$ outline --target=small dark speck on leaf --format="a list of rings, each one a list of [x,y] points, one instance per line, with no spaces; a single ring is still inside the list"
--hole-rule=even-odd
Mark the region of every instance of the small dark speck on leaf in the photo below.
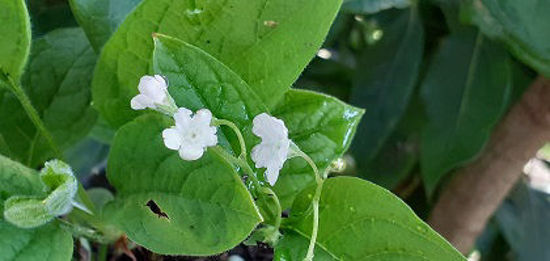
[[[166,213],[162,211],[158,205],[153,200],[149,200],[146,204],[146,206],[148,206],[151,211],[152,212],[158,216],[159,218],[164,217],[162,218],[170,219]]]
[[[264,26],[266,26],[272,28],[276,28],[278,24],[278,22],[271,20],[267,20],[265,21],[264,22]]]
[[[206,40],[206,43],[209,44],[212,42],[210,40]]]

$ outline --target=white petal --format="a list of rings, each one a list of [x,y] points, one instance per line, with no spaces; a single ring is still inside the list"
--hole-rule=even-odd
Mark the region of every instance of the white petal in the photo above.
[[[261,143],[252,148],[251,157],[252,159],[255,163],[255,167],[258,168],[262,168],[267,167],[269,159],[270,150],[270,146],[264,143]]]
[[[214,127],[210,127],[202,134],[201,139],[201,141],[205,147],[211,146],[215,146],[218,142],[217,136],[216,133],[216,128]]]
[[[204,150],[202,147],[194,146],[182,146],[179,150],[179,155],[182,159],[190,161],[199,159],[200,158],[201,158],[204,152]]]
[[[166,97],[166,89],[167,87],[163,79],[160,83],[155,77],[145,75],[141,78],[139,83],[138,88],[141,94],[145,95],[151,99],[156,103],[163,103]]]
[[[176,125],[178,128],[183,129],[187,128],[191,120],[192,111],[189,110],[185,108],[181,107],[182,108],[178,108],[177,112],[173,115]]]
[[[181,144],[181,137],[179,133],[177,128],[172,127],[164,130],[163,129],[162,136],[164,140],[164,143],[166,147],[172,150],[177,150],[180,148]]]
[[[274,140],[284,139],[288,139],[288,130],[282,120],[276,118],[269,115],[265,113],[263,113],[256,116],[253,120],[253,125],[252,132],[263,139]]]
[[[154,108],[154,105],[151,99],[150,100],[147,96],[140,94],[139,94],[132,98],[131,103],[131,108],[135,110],[142,110],[148,108]]]
[[[279,176],[279,172],[281,168],[277,167],[268,167],[265,173],[268,183],[272,186],[274,186]]]
[[[156,80],[160,85],[161,86],[165,87],[163,88],[165,89],[167,88],[167,84],[165,80],[165,78],[160,75],[154,75],[154,77]]]
[[[210,126],[210,124],[212,120],[212,114],[210,110],[206,109],[201,109],[196,112],[196,113],[193,120],[194,124],[196,124],[202,126]]]

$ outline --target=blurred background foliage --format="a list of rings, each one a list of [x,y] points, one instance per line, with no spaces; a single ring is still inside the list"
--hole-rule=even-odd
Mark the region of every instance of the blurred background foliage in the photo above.
[[[360,125],[351,149],[343,159],[346,165],[343,171],[333,175],[348,175],[361,177],[387,188],[405,200],[424,219],[442,188],[449,179],[453,171],[476,158],[482,150],[496,124],[538,74],[550,76],[550,37],[547,19],[535,19],[550,12],[550,1],[447,0],[345,0],[323,47],[293,87],[319,91],[333,95],[353,105],[366,109],[366,113]],[[549,242],[550,227],[544,224],[550,216],[548,191],[534,187],[527,175],[502,206],[477,243],[477,248],[483,260],[550,260],[550,252],[544,245]],[[66,152],[66,159],[81,175],[84,185],[97,182],[97,175],[104,167],[113,133],[100,118],[87,138]],[[78,26],[67,0],[27,0],[32,18],[33,34],[39,36],[56,28]],[[538,155],[539,174],[550,158],[550,147],[546,146]],[[117,14],[114,20],[122,20],[123,14]]]

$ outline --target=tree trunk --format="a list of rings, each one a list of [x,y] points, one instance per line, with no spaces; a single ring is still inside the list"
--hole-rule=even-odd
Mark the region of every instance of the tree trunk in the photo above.
[[[546,142],[550,141],[550,80],[539,77],[525,92],[520,101],[514,105],[503,120],[498,124],[481,156],[476,161],[457,171],[436,204],[429,220],[430,225],[451,242],[457,249],[463,253],[469,252],[488,221],[511,189],[521,176],[523,166],[527,163]]]

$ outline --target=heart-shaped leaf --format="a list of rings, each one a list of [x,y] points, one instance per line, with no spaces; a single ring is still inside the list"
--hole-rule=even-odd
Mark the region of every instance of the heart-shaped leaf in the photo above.
[[[213,149],[208,149],[201,159],[194,161],[185,161],[180,158],[178,153],[165,147],[161,134],[164,129],[173,125],[172,120],[161,114],[149,114],[138,118],[122,127],[116,134],[109,157],[107,173],[110,182],[118,190],[115,200],[107,205],[103,213],[108,213],[117,226],[125,231],[130,239],[157,253],[185,255],[211,255],[230,249],[245,239],[262,219],[246,188],[233,167]]]

